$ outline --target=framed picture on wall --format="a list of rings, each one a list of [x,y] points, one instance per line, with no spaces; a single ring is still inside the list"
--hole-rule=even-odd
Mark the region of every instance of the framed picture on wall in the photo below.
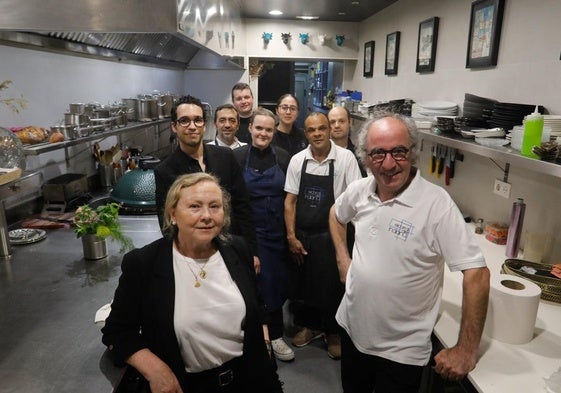
[[[370,41],[365,43],[364,48],[364,63],[363,76],[366,77],[372,77],[373,75],[373,65],[374,57],[375,41]]]
[[[396,31],[387,35],[386,42],[386,47],[385,70],[385,75],[396,75],[398,71],[399,50],[400,38],[400,32]]]
[[[497,64],[497,60],[504,7],[504,0],[478,0],[472,3],[469,30],[466,64],[466,68],[472,68],[494,66]]]
[[[436,50],[438,33],[439,17],[434,17],[421,22],[420,22],[419,26],[417,51],[416,72],[430,72],[434,71],[435,65]]]

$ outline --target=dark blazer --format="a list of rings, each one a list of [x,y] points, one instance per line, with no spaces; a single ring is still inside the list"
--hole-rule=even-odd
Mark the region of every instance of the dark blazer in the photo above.
[[[256,256],[256,239],[254,223],[246,185],[240,167],[235,159],[231,149],[219,146],[203,144],[203,157],[206,167],[205,171],[218,177],[220,184],[231,195],[231,212],[232,224],[230,232],[244,237]],[[156,186],[156,204],[161,228],[163,224],[163,213],[165,206],[165,202],[169,189],[178,176],[202,171],[198,162],[186,154],[178,147],[175,151],[157,166],[154,170]]]
[[[167,364],[177,376],[184,391],[190,391],[185,381],[185,367],[176,338],[173,321],[174,315],[175,288],[173,267],[172,240],[165,238],[161,238],[144,247],[125,254],[122,264],[122,272],[113,300],[111,312],[102,331],[104,344],[108,346],[116,362],[121,364],[129,357],[140,349],[148,348]],[[234,281],[237,285],[244,299],[246,310],[244,330],[243,355],[247,379],[256,387],[255,392],[283,392],[266,350],[262,329],[263,309],[257,287],[256,276],[252,268],[252,256],[243,239],[234,236],[230,242],[216,241],[217,246]]]

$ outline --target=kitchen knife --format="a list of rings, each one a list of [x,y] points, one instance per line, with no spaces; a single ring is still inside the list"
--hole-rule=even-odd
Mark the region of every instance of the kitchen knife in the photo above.
[[[436,168],[436,148],[433,144],[431,147],[431,156],[430,169],[430,173],[434,173]]]

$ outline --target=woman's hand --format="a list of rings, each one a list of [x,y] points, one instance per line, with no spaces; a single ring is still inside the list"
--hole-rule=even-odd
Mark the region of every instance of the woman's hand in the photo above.
[[[148,349],[146,348],[136,352],[127,359],[127,363],[137,369],[149,383],[151,392],[158,393],[183,393],[183,392],[175,375],[168,365]]]

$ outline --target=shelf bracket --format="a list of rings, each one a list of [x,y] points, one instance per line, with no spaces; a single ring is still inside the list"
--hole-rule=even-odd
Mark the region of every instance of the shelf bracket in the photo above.
[[[503,173],[503,181],[506,183],[508,183],[508,178],[510,166],[510,163],[506,162],[508,163],[505,163],[505,167]]]

